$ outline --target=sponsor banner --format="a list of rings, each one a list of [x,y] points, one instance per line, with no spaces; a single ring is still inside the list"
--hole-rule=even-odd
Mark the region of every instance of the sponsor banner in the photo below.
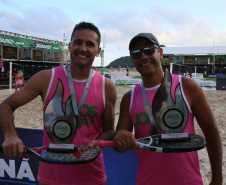
[[[185,58],[184,59],[184,64],[195,64],[196,62],[196,58],[191,57],[187,57]]]
[[[38,167],[39,161],[32,156],[29,157],[29,159],[24,159],[20,157],[17,158],[13,157],[9,157],[1,153],[0,154],[0,184],[2,185],[9,184],[7,185],[19,184],[23,184],[36,185],[37,183],[37,179]],[[19,136],[27,147],[35,147],[42,146],[42,135],[43,131],[42,130],[34,129],[28,129],[16,128],[17,131]],[[1,132],[0,135],[0,140],[3,142],[4,138]]]
[[[172,57],[174,65],[175,64],[183,64],[184,62],[184,58],[182,57]]]
[[[226,55],[216,55],[215,58],[215,63],[222,64],[222,63],[225,64],[226,62]]]
[[[62,45],[60,44],[51,43],[38,41],[27,39],[21,38],[5,35],[0,34],[0,44],[4,46],[9,46],[19,48],[33,49],[38,50],[47,50],[55,52],[62,52]]]
[[[217,78],[216,87],[217,90],[226,90],[226,78]]]
[[[176,73],[179,75],[188,76],[186,77],[192,78],[201,86],[203,90],[216,90],[216,86],[219,89],[226,90],[226,78],[225,74],[221,73],[218,73],[204,77],[202,73]],[[105,75],[105,77],[110,79],[117,85],[133,87],[142,81],[141,77],[139,76],[115,76]]]
[[[206,58],[202,57],[204,58],[201,57],[198,57],[197,59],[197,63],[200,64],[208,64],[209,58],[205,57]]]
[[[116,152],[113,148],[103,148],[102,150],[103,152],[105,168],[107,177],[108,177],[107,182],[108,185],[125,184],[136,185],[136,176],[138,164],[138,160],[136,156],[136,151],[128,151],[124,153],[120,153]],[[37,159],[30,155],[29,159],[23,159],[20,157],[15,158],[13,157],[9,157],[1,153],[0,154],[0,185],[13,185],[17,184],[26,185],[38,185],[37,178],[39,162]],[[42,145],[43,130],[39,129],[16,128],[18,135],[23,141],[26,147],[30,147],[30,148],[43,146]],[[4,137],[0,131],[0,141],[4,141]]]
[[[222,76],[220,74],[216,73],[204,73],[203,76],[205,78],[218,78],[218,76]]]
[[[54,52],[54,61],[56,62],[60,62],[61,60],[62,53],[58,52]]]
[[[173,59],[171,58],[163,58],[161,61],[162,64],[168,64],[173,62]]]
[[[111,80],[117,85],[135,85],[141,82],[142,81],[141,76],[111,76]]]
[[[47,61],[52,61],[53,63],[54,59],[54,53],[50,51],[44,51],[44,60]]]
[[[13,47],[5,46],[3,46],[3,57],[1,58],[8,59],[17,59],[17,48]]]
[[[39,50],[33,50],[33,60],[38,61],[43,61],[43,51]]]
[[[19,60],[31,60],[31,49],[21,48],[19,48]]]
[[[204,78],[202,73],[192,73],[192,79],[194,79],[201,87],[205,87],[212,88],[212,90],[216,90],[216,78]]]
[[[38,50],[46,50],[56,52],[62,52],[62,45],[58,44],[49,43],[37,41],[35,41],[35,43],[34,48]]]

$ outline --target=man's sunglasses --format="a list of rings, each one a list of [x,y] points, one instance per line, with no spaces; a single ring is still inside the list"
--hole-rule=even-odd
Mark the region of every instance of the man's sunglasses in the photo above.
[[[130,52],[130,55],[132,59],[139,59],[141,56],[141,52],[143,52],[148,56],[152,55],[155,51],[155,48],[160,48],[158,46],[154,45],[152,45],[152,46],[144,48],[139,50],[135,50]]]

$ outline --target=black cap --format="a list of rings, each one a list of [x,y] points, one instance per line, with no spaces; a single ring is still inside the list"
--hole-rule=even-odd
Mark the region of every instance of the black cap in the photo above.
[[[134,41],[138,39],[139,38],[144,38],[149,40],[153,43],[157,45],[159,47],[160,47],[159,44],[159,43],[156,37],[151,33],[139,33],[139,34],[132,38],[129,45],[129,50],[131,50],[132,46],[134,43]]]

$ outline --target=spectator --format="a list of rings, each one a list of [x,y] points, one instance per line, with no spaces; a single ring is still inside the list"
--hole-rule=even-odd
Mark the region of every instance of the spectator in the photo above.
[[[23,75],[20,70],[17,70],[17,74],[15,76],[15,93],[19,87],[21,89],[24,83],[24,80]]]
[[[2,78],[3,78],[4,68],[4,62],[1,58],[1,54],[0,57],[0,69],[2,74]]]

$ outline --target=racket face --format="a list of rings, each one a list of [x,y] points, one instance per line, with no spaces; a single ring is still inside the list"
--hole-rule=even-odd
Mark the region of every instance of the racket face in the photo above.
[[[201,149],[205,147],[206,143],[204,138],[201,136],[194,134],[189,134],[189,139],[183,140],[173,140],[175,141],[169,140],[163,140],[161,139],[161,135],[157,135],[151,136],[152,140],[149,143],[145,140],[150,140],[150,137],[144,138],[137,140],[137,144],[139,148],[147,149],[148,150],[157,152],[170,153],[174,153],[187,152],[196,151]]]
[[[29,148],[25,149],[27,150],[26,153],[28,153],[32,154],[38,159],[43,162],[47,163],[56,164],[66,165],[83,164],[91,162],[97,158],[99,154],[97,149],[84,146],[75,145],[78,149],[78,151],[71,153],[55,153],[47,151],[47,147]]]

